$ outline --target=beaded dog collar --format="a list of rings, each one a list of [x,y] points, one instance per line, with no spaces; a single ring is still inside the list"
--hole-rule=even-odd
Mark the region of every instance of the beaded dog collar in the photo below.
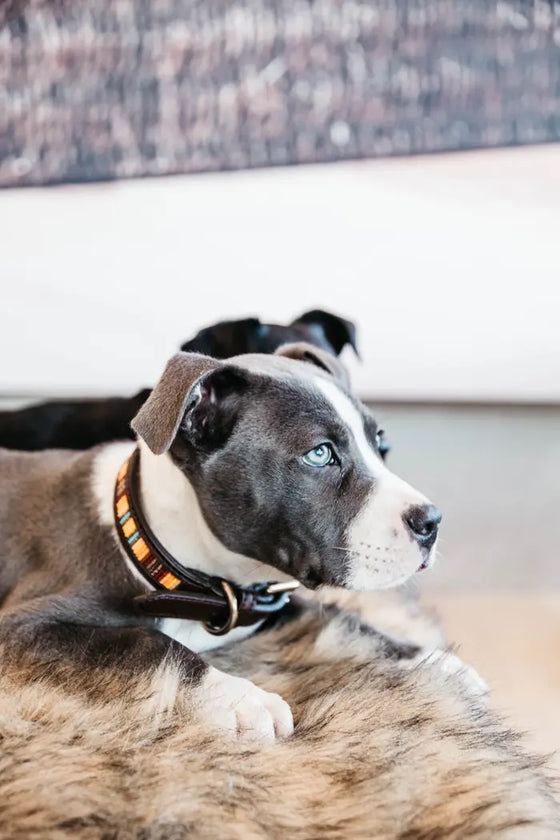
[[[171,617],[201,621],[208,632],[217,635],[224,635],[237,626],[252,626],[279,612],[288,604],[291,593],[300,585],[294,581],[282,583],[266,582],[240,587],[231,582],[179,564],[158,540],[151,530],[144,516],[140,501],[139,472],[140,451],[136,448],[121,467],[117,476],[114,497],[114,518],[121,545],[134,566],[156,590],[137,597],[135,601],[142,611],[154,617]]]

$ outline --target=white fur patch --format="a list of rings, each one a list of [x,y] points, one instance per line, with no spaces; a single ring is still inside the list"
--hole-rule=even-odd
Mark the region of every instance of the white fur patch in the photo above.
[[[115,540],[119,547],[124,562],[130,573],[146,590],[150,589],[149,584],[128,557],[120,545],[114,523],[114,491],[117,473],[122,465],[132,452],[136,444],[127,441],[114,443],[103,447],[95,458],[92,477],[93,487],[93,495],[96,502],[96,509],[101,524],[109,527],[114,533]]]
[[[332,406],[342,422],[347,428],[354,439],[357,448],[364,463],[369,469],[374,478],[382,474],[383,470],[388,471],[370,444],[365,434],[362,417],[346,394],[333,382],[322,377],[316,377],[315,384]]]
[[[105,526],[114,527],[113,503],[116,478],[119,469],[132,452],[135,444],[130,441],[107,444],[96,454],[93,466],[93,494],[96,501],[96,507],[100,522]]]
[[[200,622],[174,618],[158,619],[157,626],[158,630],[194,652],[201,653],[215,649],[227,643],[239,641],[253,634],[262,622],[248,627],[236,627],[225,636],[214,635],[206,631]]]

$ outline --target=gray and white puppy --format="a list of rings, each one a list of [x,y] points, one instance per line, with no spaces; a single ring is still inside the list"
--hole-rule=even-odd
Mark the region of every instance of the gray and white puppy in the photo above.
[[[179,353],[170,360],[157,386],[132,423],[140,445],[140,484],[145,517],[158,539],[180,564],[244,585],[263,580],[297,580],[310,589],[325,584],[367,591],[399,584],[432,561],[440,514],[426,498],[387,469],[379,455],[376,424],[367,409],[351,396],[344,369],[335,358],[307,344],[281,347],[274,356],[244,355],[223,362],[196,354]],[[235,628],[225,638],[208,633],[200,623],[176,619],[155,620],[139,614],[132,601],[148,587],[119,545],[113,518],[115,475],[135,444],[116,443],[83,453],[51,452],[32,454],[0,451],[0,607],[0,640],[33,676],[65,678],[69,668],[80,671],[87,687],[124,685],[130,672],[159,673],[172,660],[182,682],[191,686],[204,719],[231,732],[256,734],[270,739],[291,733],[293,725],[290,708],[280,697],[207,665],[200,654],[224,642],[241,638],[256,628]]]

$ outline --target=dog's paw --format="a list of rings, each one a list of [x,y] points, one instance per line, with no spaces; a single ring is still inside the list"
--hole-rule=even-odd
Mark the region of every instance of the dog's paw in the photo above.
[[[212,728],[227,732],[234,737],[271,741],[289,736],[293,731],[293,720],[290,707],[279,695],[262,690],[247,679],[231,676],[211,666],[204,677],[199,690],[198,698],[201,702],[200,711],[206,723]]]
[[[458,678],[471,696],[485,699],[489,693],[489,686],[473,667],[466,664],[455,654],[445,650],[439,650],[423,651],[415,660],[417,664],[423,662],[430,663],[436,666],[446,675]]]

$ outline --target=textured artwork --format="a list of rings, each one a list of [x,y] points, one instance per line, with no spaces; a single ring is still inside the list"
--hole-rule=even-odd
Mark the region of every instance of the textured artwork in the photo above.
[[[1,0],[0,5],[0,185],[9,186],[280,165],[552,141],[560,139],[560,0],[369,0],[87,0]]]

